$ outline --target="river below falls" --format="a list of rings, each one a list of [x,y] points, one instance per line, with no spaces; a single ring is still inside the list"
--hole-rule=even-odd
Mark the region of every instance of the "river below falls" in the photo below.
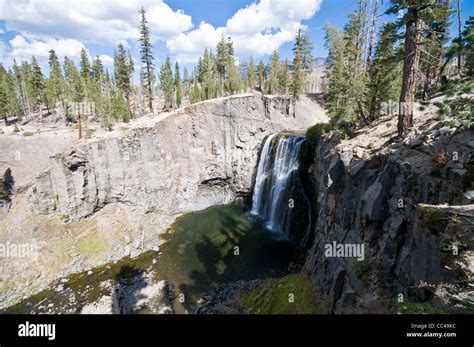
[[[166,280],[173,312],[184,313],[195,307],[200,298],[220,285],[239,280],[247,280],[267,276],[281,275],[286,272],[287,266],[294,255],[295,249],[281,234],[267,230],[264,222],[250,215],[248,209],[242,205],[225,205],[211,207],[205,210],[186,214],[178,218],[170,227],[167,233],[161,236],[162,245],[159,252],[147,251],[133,259],[126,257],[121,260],[63,278],[51,283],[48,288],[6,309],[3,313],[80,313],[82,308],[106,295],[110,295],[110,289],[119,284],[126,284],[137,280],[146,272],[153,282]],[[145,309],[140,313],[155,313]]]

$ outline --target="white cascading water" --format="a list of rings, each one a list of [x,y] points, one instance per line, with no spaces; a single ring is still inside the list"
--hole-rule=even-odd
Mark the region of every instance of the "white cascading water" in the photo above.
[[[304,191],[299,174],[300,165],[299,160],[301,148],[306,140],[302,137],[292,135],[272,134],[266,140],[262,149],[258,166],[252,202],[252,213],[264,220],[272,231],[283,233],[291,240],[301,244],[306,243],[311,221],[311,205]],[[302,226],[305,230],[297,230],[299,240],[295,240],[295,215],[305,218],[307,222]]]

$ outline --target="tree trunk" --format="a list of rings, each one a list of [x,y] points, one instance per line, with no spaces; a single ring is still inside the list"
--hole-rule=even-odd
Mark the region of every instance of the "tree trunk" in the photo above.
[[[78,123],[79,135],[79,139],[82,139],[82,127],[81,116],[79,113],[78,118]]]
[[[370,39],[367,57],[366,67],[366,71],[369,71],[371,65],[372,59],[372,55],[375,44],[376,31],[377,23],[377,16],[379,4],[379,0],[375,0],[374,8],[372,16],[371,30],[370,33]]]
[[[461,10],[460,0],[458,0],[457,3],[457,8],[458,26],[458,34],[459,40],[461,40],[462,30]],[[458,74],[461,75],[461,52],[459,48],[458,50],[458,63],[457,61],[458,69]]]
[[[431,68],[430,66],[426,72],[424,84],[423,89],[423,100],[426,101],[430,99],[431,80]]]
[[[408,12],[410,17],[406,23],[405,46],[403,70],[403,77],[402,84],[399,107],[398,124],[397,128],[399,137],[404,137],[408,129],[412,127],[413,123],[413,113],[415,92],[417,83],[417,73],[419,62],[419,54],[418,41],[420,21],[418,15],[419,10],[415,8],[408,8]]]

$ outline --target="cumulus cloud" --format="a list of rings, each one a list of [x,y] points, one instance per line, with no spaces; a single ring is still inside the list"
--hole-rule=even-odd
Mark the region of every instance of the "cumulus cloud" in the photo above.
[[[53,49],[59,57],[69,56],[71,58],[78,58],[82,49],[86,47],[80,41],[72,39],[49,39],[45,41],[31,40],[32,41],[26,40],[22,35],[17,35],[10,41],[11,51],[11,56],[16,58],[25,59],[31,58],[31,56],[44,57],[49,57],[49,51]]]
[[[113,58],[107,55],[100,55],[99,58],[102,61],[103,65],[108,66],[113,66]]]
[[[184,64],[196,61],[197,57],[202,54],[205,47],[215,47],[221,36],[225,31],[224,27],[217,28],[205,22],[201,22],[198,28],[187,33],[182,33],[175,38],[167,41],[167,46],[171,53],[176,54],[179,62]]]
[[[174,11],[162,0],[144,0],[139,3],[134,1],[124,0],[109,1],[81,0],[68,1],[64,0],[1,0],[0,5],[0,20],[5,21],[5,26],[7,30],[19,32],[25,37],[34,38],[70,38],[86,42],[117,44],[122,40],[136,40],[139,36],[138,26],[139,22],[139,6],[143,6],[147,11],[152,37],[156,40],[165,40],[177,35],[182,32],[192,28],[192,18],[180,10]]]
[[[42,67],[46,67],[49,55],[49,51],[53,49],[61,60],[66,56],[76,60],[79,59],[81,50],[87,48],[80,41],[72,39],[58,39],[36,40],[37,39],[29,40],[21,35],[17,35],[9,41],[10,47],[8,51],[3,43],[0,41],[0,60],[10,66],[15,58],[18,62],[25,61],[30,61],[33,55],[35,56]],[[2,52],[2,46],[3,48],[3,55]]]
[[[214,48],[222,35],[231,36],[234,42],[234,47],[237,55],[253,55],[258,56],[269,54],[283,44],[293,40],[298,29],[304,27],[301,22],[312,18],[321,6],[322,0],[295,0],[291,1],[281,0],[263,0],[253,3],[244,8],[240,9],[227,21],[226,26],[216,28],[210,24],[203,22],[197,28],[167,40],[167,46],[171,53],[176,54],[178,60],[185,62],[194,62],[202,53],[203,47]]]

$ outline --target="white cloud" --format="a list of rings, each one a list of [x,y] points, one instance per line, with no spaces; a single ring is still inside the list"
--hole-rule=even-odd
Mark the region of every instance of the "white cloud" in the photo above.
[[[49,39],[45,41],[35,40],[28,40],[20,35],[16,35],[10,42],[11,49],[10,56],[19,60],[29,60],[33,55],[40,58],[49,56],[49,52],[52,48],[60,58],[66,56],[74,59],[80,57],[81,49],[85,48],[84,44],[77,40],[71,39]]]
[[[253,3],[245,8],[237,11],[227,22],[226,26],[230,34],[245,35],[249,35],[261,32],[267,29],[275,28],[292,29],[295,23],[299,23],[302,20],[310,19],[320,7],[322,0],[298,0],[296,1],[262,0],[258,3]]]
[[[144,6],[148,13],[147,17],[153,38],[165,40],[177,35],[182,32],[192,28],[192,18],[180,10],[174,11],[162,0],[143,0],[139,3],[134,1],[120,0],[111,1],[79,0],[68,1],[64,0],[0,0],[0,20],[4,20],[7,30],[16,31],[29,38],[71,38],[86,42],[117,44],[122,40],[136,40],[139,36],[138,26],[140,18],[138,11],[140,6]]]
[[[259,56],[269,54],[286,42],[291,42],[299,28],[305,28],[301,21],[311,19],[321,6],[322,0],[295,0],[291,1],[281,0],[262,0],[237,11],[227,22],[225,27],[216,28],[210,24],[204,22],[200,23],[199,27],[186,33],[182,33],[176,37],[167,40],[167,46],[171,53],[176,54],[178,60],[185,63],[195,62],[202,53],[203,47],[209,47],[214,49],[222,34],[232,37],[236,54],[241,56],[248,55]]]
[[[102,61],[103,65],[108,66],[113,66],[113,58],[107,55],[100,55],[99,58]]]
[[[167,41],[167,46],[170,52],[177,55],[177,59],[180,63],[184,64],[192,62],[195,62],[198,56],[202,55],[205,47],[210,48],[214,48],[224,32],[225,32],[225,28],[215,28],[210,24],[203,22],[201,22],[198,28],[187,33],[186,34],[182,33],[175,38]]]
[[[0,60],[9,66],[10,66],[15,58],[18,62],[31,60],[32,56],[35,56],[42,67],[46,67],[49,55],[49,51],[53,48],[61,61],[65,55],[75,60],[79,59],[80,55],[81,49],[86,48],[80,41],[72,39],[65,39],[29,40],[21,35],[17,35],[9,41],[10,45],[10,49],[6,50],[4,43],[0,42]],[[2,52],[2,46],[3,48],[3,55]]]
[[[168,5],[163,2],[162,2],[150,7],[147,13],[147,19],[149,23],[151,32],[156,39],[166,40],[190,29],[193,27],[191,16],[187,15],[181,10],[173,11]]]

